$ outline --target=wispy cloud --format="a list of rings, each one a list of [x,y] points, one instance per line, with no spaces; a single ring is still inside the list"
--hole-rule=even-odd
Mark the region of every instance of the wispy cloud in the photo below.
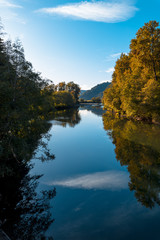
[[[14,8],[22,8],[22,6],[18,5],[15,4],[9,1],[5,0],[0,0],[0,7]]]
[[[106,57],[105,61],[115,61],[120,57],[121,53],[115,53],[113,54],[112,54]]]
[[[6,26],[8,22],[13,23],[13,22],[15,23],[26,24],[26,21],[23,19],[24,18],[19,16],[19,10],[20,10],[24,7],[19,5],[18,5],[14,2],[10,0],[0,0],[0,16],[2,20],[2,21],[4,24]]]
[[[95,189],[93,190],[104,189],[115,190],[126,189],[128,188],[128,184],[129,178],[128,173],[121,171],[108,171],[104,172],[99,172],[90,174],[86,174],[81,176],[76,176],[72,178],[62,180],[58,181],[54,181],[46,184],[48,185],[55,186],[57,185],[65,187],[73,188],[88,189]]]
[[[106,73],[110,73],[114,72],[114,67],[112,67],[110,68],[105,71]]]
[[[116,58],[120,57],[121,53],[114,53],[116,54],[112,54],[109,56],[113,59],[117,59]]]
[[[105,61],[115,61],[120,57],[122,53],[115,53],[113,54],[112,54],[106,57]],[[127,53],[123,53],[126,54],[127,56]]]
[[[60,15],[65,17],[69,17],[79,19],[94,21],[100,22],[113,23],[125,21],[134,16],[135,13],[138,9],[128,1],[128,2],[124,1],[118,2],[97,1],[97,2],[93,1],[93,2],[82,1],[82,2],[72,4],[64,5],[59,6],[51,8],[45,8],[38,10],[40,12],[55,15]]]

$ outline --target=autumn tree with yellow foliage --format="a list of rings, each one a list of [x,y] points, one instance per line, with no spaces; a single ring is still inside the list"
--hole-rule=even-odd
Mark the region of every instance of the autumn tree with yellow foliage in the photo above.
[[[120,58],[116,61],[115,70],[113,74],[111,87],[104,91],[103,101],[105,109],[110,109],[122,115],[129,117],[136,118],[145,119],[149,120],[153,122],[160,122],[160,32],[159,23],[155,21],[151,21],[147,23],[141,28],[138,31],[135,38],[131,40],[130,49],[129,54],[121,54]]]

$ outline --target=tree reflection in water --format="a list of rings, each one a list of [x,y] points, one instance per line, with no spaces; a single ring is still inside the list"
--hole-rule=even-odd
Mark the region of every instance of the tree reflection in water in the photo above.
[[[122,166],[126,165],[130,174],[130,178],[129,187],[131,191],[135,191],[135,196],[139,202],[143,205],[148,208],[153,208],[156,204],[160,205],[160,144],[159,146],[160,138],[160,126],[151,125],[146,123],[117,119],[106,112],[103,116],[104,129],[107,130],[107,133],[111,138],[116,147],[115,149],[116,157]]]
[[[14,239],[23,239],[27,240],[34,239],[41,239],[44,235],[45,232],[53,221],[53,219],[49,211],[50,207],[50,200],[57,194],[55,189],[48,191],[42,191],[39,195],[36,191],[38,180],[41,176],[30,176],[28,172],[29,172],[30,168],[28,165],[22,165],[16,168],[17,172],[14,172],[13,176],[8,176],[1,178],[0,183],[0,213],[2,224],[3,229],[7,232],[10,237]]]
[[[42,137],[48,139],[49,137],[47,133],[51,125],[44,121],[39,121],[37,122],[33,122],[32,127],[29,128],[25,127],[26,123],[24,121],[24,126],[18,122],[12,127],[12,131],[7,134],[4,132],[1,136],[0,169],[0,218],[2,225],[2,227],[12,239],[23,239],[27,240],[32,239],[39,239],[43,238],[45,232],[53,221],[53,219],[49,211],[50,205],[50,201],[56,194],[55,188],[50,191],[42,191],[39,195],[36,191],[38,180],[41,176],[30,176],[29,172],[32,167],[29,162],[36,152],[36,149],[40,146],[43,151],[43,155],[39,159],[44,160],[54,159],[54,155],[51,154],[47,148],[46,140],[45,142],[41,140]]]
[[[28,128],[26,120],[22,123],[17,121],[12,127],[12,131],[2,132],[0,136],[0,221],[1,221],[3,230],[13,239],[27,240],[54,239],[51,237],[45,237],[45,232],[54,220],[50,210],[51,206],[51,200],[56,196],[56,189],[42,191],[38,193],[37,189],[39,178],[42,176],[30,176],[30,171],[33,166],[31,166],[30,161],[33,157],[35,157],[42,161],[54,160],[55,156],[49,152],[47,141],[49,138],[48,132],[51,126],[51,123],[44,121],[33,121]],[[66,126],[68,124],[72,127],[79,123],[81,119],[77,109],[61,111],[54,113],[54,119],[58,121],[62,126]],[[2,124],[0,128],[3,129]]]
[[[107,110],[103,110],[103,105],[102,107],[101,103],[97,103],[93,104],[83,104],[85,105],[81,104],[81,108],[79,108],[83,110],[84,109],[89,111],[98,116],[102,117],[102,113],[103,115],[106,111]]]
[[[69,109],[65,110],[57,111],[57,113],[55,113],[54,120],[57,120],[56,125],[58,124],[64,127],[68,126],[67,125],[67,124],[71,127],[75,127],[75,125],[79,124],[81,120],[81,119],[78,109],[74,108],[76,109],[72,108],[74,109]]]

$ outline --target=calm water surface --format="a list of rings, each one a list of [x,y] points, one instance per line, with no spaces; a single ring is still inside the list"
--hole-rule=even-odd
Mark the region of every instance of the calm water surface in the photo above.
[[[39,185],[36,191],[56,189],[56,196],[51,202],[50,212],[55,220],[50,226],[45,236],[51,236],[56,240],[122,240],[148,239],[156,240],[160,239],[160,145],[160,128],[156,126],[145,124],[113,119],[106,115],[102,117],[103,112],[101,108],[89,108],[81,108],[76,113],[59,117],[52,121],[52,126],[49,132],[51,135],[48,145],[50,150],[55,156],[54,160],[46,162],[42,162],[38,160],[32,160],[34,167],[31,171],[31,175],[40,174],[44,174],[39,180]]]

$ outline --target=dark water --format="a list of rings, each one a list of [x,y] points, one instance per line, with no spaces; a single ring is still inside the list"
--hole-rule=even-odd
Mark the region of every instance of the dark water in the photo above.
[[[50,226],[45,234],[47,236],[51,236],[56,240],[101,240],[134,239],[151,239],[156,240],[160,239],[160,136],[160,127],[141,123],[137,123],[112,118],[106,115],[102,116],[103,112],[101,108],[90,107],[86,108],[82,108],[76,113],[59,117],[51,122],[52,126],[49,132],[51,135],[49,142],[49,148],[55,156],[55,160],[47,162],[43,162],[33,159],[34,167],[31,171],[32,175],[38,174],[43,174],[39,181],[40,183],[36,191],[49,190],[56,188],[56,196],[51,202],[50,212],[55,220]]]

